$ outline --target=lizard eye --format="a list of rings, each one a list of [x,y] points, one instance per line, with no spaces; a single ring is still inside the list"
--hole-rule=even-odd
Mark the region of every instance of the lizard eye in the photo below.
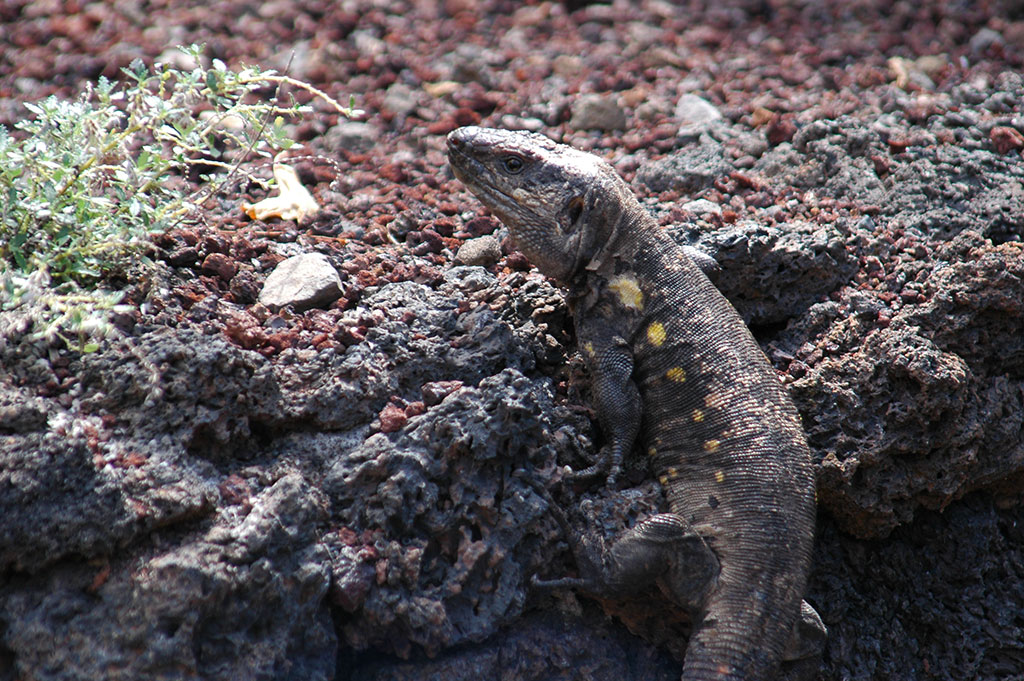
[[[512,155],[514,156],[508,156],[501,160],[502,165],[507,172],[511,174],[518,174],[524,169],[525,165],[524,161],[520,157]]]

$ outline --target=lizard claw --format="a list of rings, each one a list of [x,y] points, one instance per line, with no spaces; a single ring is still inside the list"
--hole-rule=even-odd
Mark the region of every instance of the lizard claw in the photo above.
[[[579,534],[570,528],[566,527],[566,538],[571,552],[576,562],[578,576],[549,579],[541,579],[535,574],[530,577],[530,586],[536,589],[546,591],[566,589],[573,589],[593,593],[599,593],[606,580],[602,577],[605,552],[604,543],[599,539],[595,541]]]
[[[549,512],[559,526],[574,556],[579,556],[587,546],[586,540],[573,528],[565,511],[555,500],[548,489],[539,481],[531,477],[524,469],[516,469],[510,474],[530,487],[547,502]],[[530,577],[530,586],[543,591],[574,588],[585,588],[588,582],[580,577],[566,577],[554,579],[541,579],[535,574]]]
[[[601,451],[593,464],[579,471],[574,472],[566,476],[565,478],[573,481],[587,479],[602,474],[607,470],[606,485],[609,489],[614,489],[616,483],[621,470],[621,464],[622,456],[607,448]]]
[[[580,471],[575,471],[565,476],[565,479],[574,482],[589,479],[599,475],[603,473],[605,466],[598,464],[584,469]],[[605,483],[608,488],[614,489],[620,472],[619,467],[614,467],[608,473],[606,477]]]

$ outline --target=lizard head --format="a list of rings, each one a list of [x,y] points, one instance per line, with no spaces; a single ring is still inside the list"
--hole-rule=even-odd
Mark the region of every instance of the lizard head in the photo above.
[[[452,131],[447,138],[449,160],[454,173],[510,230],[513,240],[528,259],[544,273],[563,282],[569,282],[610,240],[624,208],[635,201],[632,193],[610,165],[598,157],[555,142],[540,134],[469,126]]]

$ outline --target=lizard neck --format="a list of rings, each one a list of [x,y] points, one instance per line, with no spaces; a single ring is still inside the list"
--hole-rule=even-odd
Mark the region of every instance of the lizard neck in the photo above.
[[[651,228],[652,219],[635,200],[628,203],[618,202],[610,209],[601,215],[600,225],[594,225],[595,237],[594,252],[586,262],[580,273],[584,276],[594,273],[607,273],[617,259],[630,255],[639,236]]]
[[[569,283],[567,300],[574,315],[581,309],[586,309],[595,303],[603,287],[599,282],[606,281],[624,268],[632,271],[639,244],[644,241],[644,235],[654,227],[653,219],[636,203],[616,206],[614,210],[602,211],[599,221],[591,223],[593,246],[590,257],[585,256],[581,259],[585,266],[575,268],[575,275]]]

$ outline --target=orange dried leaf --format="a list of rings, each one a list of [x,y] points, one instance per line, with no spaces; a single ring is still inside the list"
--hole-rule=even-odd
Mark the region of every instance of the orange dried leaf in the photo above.
[[[314,214],[319,211],[319,207],[315,199],[301,183],[295,171],[292,167],[282,164],[274,164],[274,175],[279,187],[279,194],[265,199],[254,204],[242,203],[242,209],[251,219],[262,220],[277,217],[287,220],[299,220]]]

